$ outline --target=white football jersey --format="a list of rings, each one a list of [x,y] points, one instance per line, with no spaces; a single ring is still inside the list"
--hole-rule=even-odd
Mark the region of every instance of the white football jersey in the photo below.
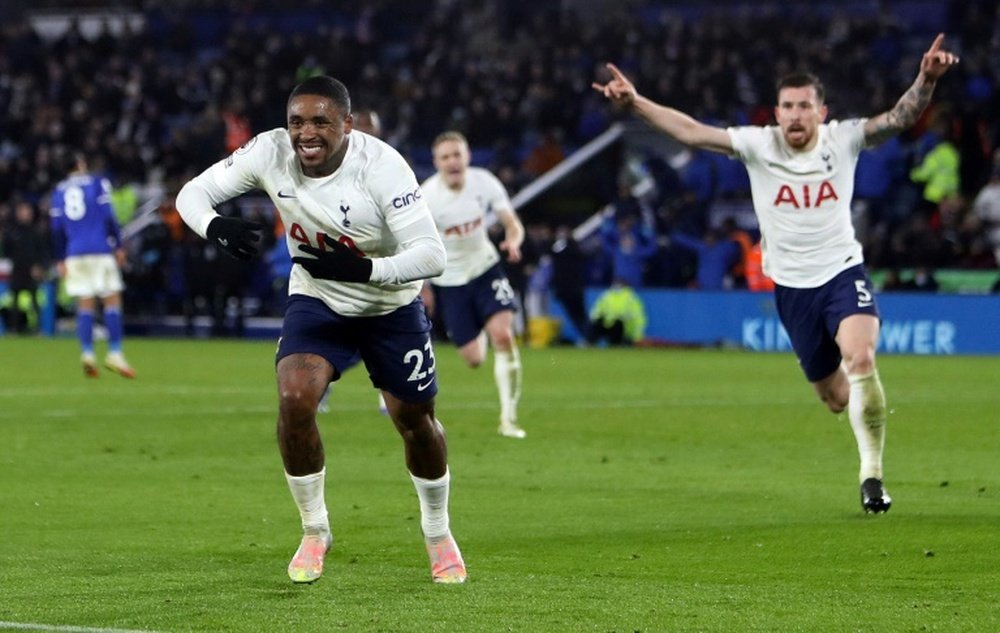
[[[443,274],[431,280],[436,286],[462,286],[481,275],[500,260],[499,254],[489,238],[487,231],[487,216],[503,210],[512,211],[513,207],[503,184],[488,170],[471,166],[466,170],[464,187],[458,192],[449,188],[440,174],[435,174],[423,182],[421,188],[443,241],[448,261]]]
[[[862,248],[855,236],[850,208],[854,187],[854,175],[858,157],[864,146],[864,119],[842,120],[819,125],[817,145],[809,152],[795,152],[785,142],[780,127],[732,127],[727,129],[737,158],[745,164],[749,175],[753,204],[761,229],[764,272],[780,285],[797,288],[819,287],[845,269],[862,263]]]
[[[353,130],[348,136],[349,146],[341,166],[330,176],[313,178],[304,175],[284,127],[259,134],[242,147],[198,176],[178,194],[177,207],[188,224],[203,237],[215,213],[209,208],[253,189],[262,189],[271,198],[284,224],[290,255],[311,257],[298,249],[298,245],[322,246],[324,232],[374,261],[370,283],[350,283],[315,279],[299,265],[292,268],[288,294],[300,294],[322,299],[333,311],[346,316],[366,316],[386,314],[414,300],[421,286],[419,279],[439,274],[444,251],[412,170],[396,150],[375,137]],[[429,266],[404,251],[417,241],[426,246],[429,237],[439,251],[438,265]],[[209,200],[202,200],[203,191]]]

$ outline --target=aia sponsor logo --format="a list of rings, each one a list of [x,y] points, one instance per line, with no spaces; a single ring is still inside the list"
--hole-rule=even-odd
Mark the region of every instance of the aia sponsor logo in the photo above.
[[[779,208],[783,205],[787,205],[797,209],[819,208],[826,201],[838,201],[839,197],[835,189],[830,181],[824,181],[818,185],[809,183],[798,186],[782,184],[772,205]]]
[[[483,221],[481,217],[472,221],[449,227],[444,232],[444,236],[453,236],[451,235],[459,236],[466,235],[476,230],[481,226]]]

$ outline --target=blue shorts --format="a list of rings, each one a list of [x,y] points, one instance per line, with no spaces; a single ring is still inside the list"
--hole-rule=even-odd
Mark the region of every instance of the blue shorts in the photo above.
[[[843,271],[822,286],[815,288],[792,288],[779,285],[775,286],[775,300],[778,313],[805,374],[810,382],[816,382],[832,374],[838,367],[842,359],[835,337],[841,322],[847,317],[856,314],[869,314],[879,318],[871,283],[863,265],[857,265]]]
[[[430,401],[437,393],[435,362],[430,336],[431,325],[420,297],[386,315],[369,317],[347,317],[337,314],[319,299],[300,295],[292,295],[288,298],[275,362],[289,355],[300,353],[316,354],[327,360],[335,369],[334,379],[356,362],[355,356],[360,353],[373,385],[390,393],[402,401],[415,404]]]
[[[481,275],[467,284],[460,286],[436,286],[437,303],[449,338],[456,346],[460,347],[475,339],[483,329],[488,318],[498,312],[505,310],[516,311],[514,292],[500,265],[496,264]]]

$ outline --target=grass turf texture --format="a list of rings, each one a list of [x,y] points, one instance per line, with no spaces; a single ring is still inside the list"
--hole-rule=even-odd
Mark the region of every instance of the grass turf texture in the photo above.
[[[713,351],[524,349],[525,388],[520,414],[528,439],[507,440],[496,435],[497,407],[491,369],[466,370],[451,347],[438,345],[439,417],[448,429],[453,477],[451,524],[467,560],[471,580],[464,586],[433,586],[419,531],[418,504],[403,465],[400,439],[382,415],[363,371],[354,370],[336,385],[331,412],[319,416],[327,453],[327,499],[336,539],[324,577],[314,585],[292,586],[284,570],[300,539],[298,517],[286,486],[274,438],[276,394],[271,363],[274,343],[131,339],[126,350],[140,377],[131,382],[104,371],[98,380],[83,378],[74,340],[0,338],[0,621],[155,631],[961,631],[1000,629],[996,598],[1000,585],[1000,477],[997,467],[1000,358],[883,356],[879,362],[891,409],[886,459],[887,486],[896,503],[887,516],[864,516],[859,506],[856,447],[847,421],[824,411],[789,355]]]

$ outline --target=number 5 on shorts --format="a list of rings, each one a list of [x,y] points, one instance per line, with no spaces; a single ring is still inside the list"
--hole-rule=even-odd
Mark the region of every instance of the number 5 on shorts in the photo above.
[[[858,307],[868,307],[872,305],[873,299],[871,292],[867,287],[867,283],[865,279],[859,279],[854,282],[856,287],[858,302]]]

